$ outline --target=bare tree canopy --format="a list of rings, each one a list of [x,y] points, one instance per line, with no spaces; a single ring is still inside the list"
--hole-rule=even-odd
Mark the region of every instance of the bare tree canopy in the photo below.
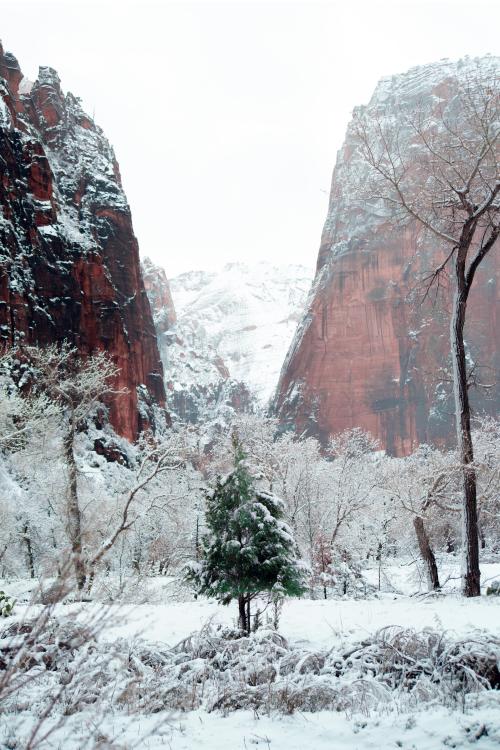
[[[432,96],[416,100],[410,110],[388,113],[384,105],[377,114],[368,118],[363,107],[355,111],[354,123],[361,156],[373,168],[368,190],[369,200],[386,203],[399,219],[413,218],[442,242],[451,245],[444,261],[434,272],[442,271],[457,249],[467,240],[476,250],[469,258],[468,283],[472,282],[477,265],[493,245],[499,233],[500,185],[499,167],[500,149],[500,74],[495,67],[485,69],[479,65],[467,70],[463,80],[449,81],[450,90],[442,97]]]

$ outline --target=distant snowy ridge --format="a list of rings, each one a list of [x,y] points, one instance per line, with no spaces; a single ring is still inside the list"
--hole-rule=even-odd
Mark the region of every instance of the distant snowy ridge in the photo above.
[[[494,75],[498,73],[499,57],[492,55],[487,55],[480,57],[471,57],[467,56],[457,61],[445,58],[432,63],[415,66],[402,73],[385,76],[381,78],[377,84],[368,106],[375,107],[381,104],[386,104],[389,100],[396,103],[399,97],[403,97],[406,103],[413,98],[417,99],[428,96],[430,88],[437,86],[447,79],[459,77],[463,81],[474,77],[478,71]]]
[[[170,409],[181,419],[192,422],[226,419],[225,410],[246,411],[256,405],[265,406],[276,387],[282,363],[303,312],[313,275],[312,269],[297,265],[275,266],[265,261],[253,264],[229,263],[220,272],[190,271],[170,280],[169,287],[177,320],[166,329],[156,325],[165,372],[165,380]],[[156,322],[163,319],[159,298],[148,291]],[[163,269],[155,269],[159,280]]]
[[[171,288],[181,330],[195,330],[223,361],[231,377],[246,384],[255,394],[260,403],[267,402],[276,386],[283,360],[303,311],[313,274],[311,269],[297,265],[274,266],[270,263],[262,262],[256,264],[228,263],[220,273],[188,272],[171,280]]]

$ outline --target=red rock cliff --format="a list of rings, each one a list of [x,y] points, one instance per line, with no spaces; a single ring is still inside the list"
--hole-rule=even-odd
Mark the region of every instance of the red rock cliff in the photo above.
[[[0,46],[0,339],[9,344],[23,342],[43,344],[67,339],[75,343],[84,356],[98,350],[108,351],[120,369],[117,386],[128,390],[110,405],[110,419],[117,432],[132,440],[151,419],[151,404],[164,405],[163,371],[158,351],[153,321],[141,274],[137,241],[133,231],[130,209],[121,185],[119,169],[112,148],[101,130],[82,110],[79,100],[69,93],[64,96],[56,71],[43,66],[34,85],[24,80],[16,59]]]
[[[332,434],[357,425],[373,434],[391,454],[409,454],[420,442],[452,442],[454,437],[453,404],[442,370],[449,360],[449,289],[436,306],[415,304],[412,289],[425,270],[437,266],[442,250],[411,226],[402,227],[393,224],[387,211],[375,209],[359,201],[359,186],[363,181],[363,170],[353,129],[350,125],[333,174],[328,215],[323,232],[316,274],[307,307],[283,367],[274,405],[283,425],[318,437],[324,444]],[[477,275],[469,304],[466,334],[470,359],[483,367],[483,380],[498,383],[500,368],[500,248],[496,247]],[[380,102],[394,101],[394,120],[419,97],[443,97],[453,90],[453,81],[473,62],[443,63],[413,69],[404,75],[382,80],[366,110],[376,109]],[[500,395],[498,386],[487,394],[472,393],[475,409],[498,414]],[[487,58],[485,64],[498,66],[498,59]]]

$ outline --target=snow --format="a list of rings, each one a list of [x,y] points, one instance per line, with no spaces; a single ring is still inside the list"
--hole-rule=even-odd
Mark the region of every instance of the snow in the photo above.
[[[34,84],[34,82],[24,76],[21,80],[19,86],[19,90],[18,90],[20,95],[26,95],[30,94]]]
[[[453,713],[445,709],[434,709],[415,716],[389,714],[373,718],[361,717],[351,722],[344,714],[324,711],[313,714],[300,713],[292,716],[271,717],[246,711],[237,712],[224,717],[199,711],[173,718],[171,725],[163,727],[140,746],[146,748],[167,747],[171,750],[192,750],[197,747],[206,750],[252,750],[303,750],[306,746],[314,750],[381,750],[387,748],[405,748],[409,750],[436,750],[440,747],[469,748],[483,726],[493,727],[488,736],[482,736],[476,746],[482,750],[497,749],[500,742],[500,709],[492,702],[470,716]],[[146,732],[149,725],[154,727],[155,719],[151,717],[148,723],[141,719],[140,728],[130,727],[126,737],[131,742]]]
[[[11,115],[2,95],[2,88],[4,92],[5,90],[4,84],[0,81],[0,127],[8,128],[11,124]]]
[[[456,594],[441,598],[420,599],[386,594],[377,599],[285,600],[279,630],[290,642],[312,649],[330,648],[338,637],[352,642],[360,640],[384,627],[395,625],[421,630],[427,627],[438,627],[464,636],[477,628],[500,634],[500,600],[495,597],[467,600]],[[106,636],[132,638],[139,637],[173,646],[191,633],[201,629],[207,622],[234,626],[236,619],[236,605],[222,606],[213,601],[201,599],[193,602],[172,602],[164,604],[120,605],[120,620]]]
[[[264,705],[255,710],[219,711],[194,710],[186,712],[130,713],[114,710],[107,713],[99,723],[100,736],[116,739],[129,746],[154,749],[167,747],[173,750],[218,750],[222,747],[245,750],[255,747],[264,750],[302,750],[305,745],[317,750],[364,750],[399,747],[409,750],[436,750],[440,747],[494,749],[500,744],[500,696],[497,690],[469,696],[461,710],[435,703],[407,706],[389,705],[383,710],[336,711],[296,712],[292,715],[268,711]],[[383,595],[371,600],[286,601],[282,614],[280,631],[291,644],[303,649],[324,649],[356,643],[381,628],[396,624],[418,630],[428,627],[453,631],[458,637],[481,629],[500,636],[500,599],[495,597],[467,600],[452,594],[443,597],[422,599],[416,597]],[[111,645],[120,639],[125,649],[139,638],[158,643],[159,648],[172,647],[208,622],[234,624],[236,606],[223,607],[212,602],[202,601],[112,606],[116,617],[100,638]],[[95,716],[91,708],[71,717],[63,730],[61,747],[71,750],[81,747],[78,738],[84,736],[90,721],[94,726]],[[500,565],[483,566],[484,577],[500,574]],[[59,608],[63,615],[83,605],[67,605]],[[8,732],[8,726],[0,723],[0,737]],[[85,604],[86,613],[97,605]],[[61,734],[55,734],[52,739],[61,742]],[[121,665],[115,656],[117,674]],[[401,570],[401,580],[409,576]],[[199,668],[203,670],[203,659],[199,659]],[[160,587],[160,578],[154,582]]]
[[[500,742],[500,710],[494,696],[488,696],[472,714],[453,712],[444,708],[432,708],[417,714],[391,713],[378,716],[350,718],[343,713],[323,711],[312,714],[298,713],[291,715],[270,716],[256,712],[242,711],[225,715],[197,710],[186,714],[174,713],[124,717],[117,713],[101,724],[101,737],[115,738],[122,744],[111,747],[127,747],[154,750],[158,748],[172,750],[222,750],[304,750],[305,746],[313,750],[382,750],[388,748],[411,750],[437,750],[441,748],[477,748],[481,750],[497,750]],[[94,726],[91,715],[86,714],[71,723],[74,738],[65,737],[64,744],[51,746],[74,750],[82,748],[77,736],[88,737],[88,726]]]
[[[312,278],[312,270],[301,266],[276,266],[263,262],[254,264],[233,263],[226,265],[220,273],[189,272],[171,280],[171,290],[178,318],[177,326],[173,330],[186,344],[187,359],[191,364],[188,348],[199,355],[205,348],[208,359],[218,355],[223,361],[233,379],[245,383],[256,395],[260,403],[266,403],[276,386],[281,366],[303,308]],[[190,379],[185,372],[169,372],[169,378]],[[196,382],[200,380],[200,363],[194,362]]]

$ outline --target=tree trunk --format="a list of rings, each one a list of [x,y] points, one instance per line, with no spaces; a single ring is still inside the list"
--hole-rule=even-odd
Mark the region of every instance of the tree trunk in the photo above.
[[[468,290],[464,275],[464,270],[457,259],[455,269],[456,285],[450,331],[453,372],[457,441],[461,465],[463,489],[462,520],[462,593],[468,597],[480,596],[480,581],[476,481],[476,475],[473,465],[473,449],[470,424],[470,407],[468,391],[466,361],[464,341],[464,327]]]
[[[142,551],[140,546],[136,544],[132,561],[132,567],[138,575],[140,573],[141,565]]]
[[[200,557],[200,553],[199,532],[199,517],[198,514],[196,518],[195,539],[195,559],[198,563]]]
[[[35,575],[34,560],[33,551],[31,543],[31,539],[29,531],[29,525],[26,521],[23,528],[23,537],[26,547],[28,563],[29,570],[31,579],[35,579]]]
[[[71,547],[72,560],[75,573],[77,587],[79,591],[83,591],[86,581],[85,565],[83,560],[82,551],[81,515],[78,502],[77,481],[77,469],[74,452],[75,427],[72,414],[69,420],[68,429],[64,438],[64,453],[68,472],[67,521],[67,529]]]
[[[90,595],[92,587],[94,582],[95,576],[95,569],[91,567],[90,574],[85,578],[88,580],[87,589],[87,594]]]
[[[246,597],[243,595],[238,596],[239,620],[239,627],[246,633],[250,632],[247,626],[247,616]]]
[[[382,559],[382,544],[383,543],[379,542],[377,550],[376,559],[377,562],[378,560],[378,589],[380,592],[381,588],[381,581]]]
[[[484,528],[478,513],[478,530],[480,545],[480,547],[483,551],[486,547],[486,537],[484,532]]]
[[[430,544],[429,539],[424,524],[423,518],[420,516],[416,516],[413,521],[421,555],[426,565],[428,583],[429,591],[438,590],[440,589],[440,585],[437,566],[434,554]]]

